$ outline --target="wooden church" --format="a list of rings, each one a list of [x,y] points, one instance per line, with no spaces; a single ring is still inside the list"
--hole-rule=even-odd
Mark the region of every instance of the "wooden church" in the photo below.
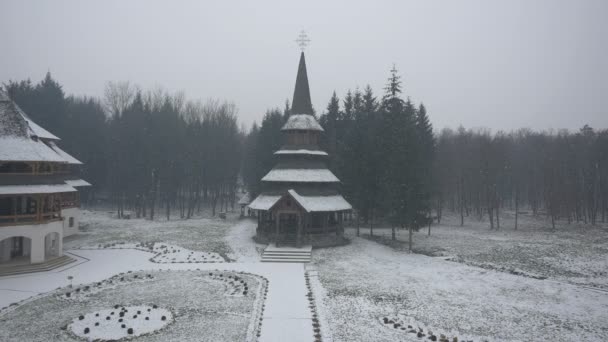
[[[273,242],[277,245],[292,245],[298,247],[305,245],[316,247],[339,245],[343,243],[343,223],[345,215],[353,209],[340,193],[340,180],[328,169],[326,161],[328,154],[320,149],[319,142],[323,130],[313,114],[304,53],[301,52],[292,105],[292,113],[282,128],[284,143],[280,150],[274,152],[277,162],[273,169],[262,178],[262,191],[248,206],[258,212],[258,223],[256,238],[261,242]]]

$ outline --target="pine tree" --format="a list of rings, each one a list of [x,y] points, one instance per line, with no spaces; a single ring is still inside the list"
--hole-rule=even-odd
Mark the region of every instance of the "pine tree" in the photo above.
[[[344,110],[343,116],[342,120],[351,120],[353,119],[354,103],[354,99],[351,90],[348,90],[348,91],[345,98],[343,102]]]
[[[289,100],[290,99],[286,99],[285,101],[285,105],[283,113],[283,117],[285,122],[286,122],[291,114],[291,110]]]
[[[431,197],[434,191],[432,175],[435,147],[435,143],[432,126],[426,112],[425,104],[420,104],[418,111],[416,113],[416,133],[419,145],[417,167],[418,179],[420,187],[418,195],[421,206],[421,210],[428,209],[428,214],[425,216],[419,212],[418,225],[421,226],[428,223],[428,234],[429,236],[432,222],[432,218],[430,212],[431,205],[430,204]]]
[[[333,168],[335,165],[335,158],[337,154],[337,140],[338,121],[341,115],[340,110],[340,103],[339,99],[334,91],[327,106],[327,110],[325,114],[324,113],[320,119],[321,126],[325,127],[326,131],[322,141],[323,143],[324,141],[328,152],[330,156],[330,168]]]

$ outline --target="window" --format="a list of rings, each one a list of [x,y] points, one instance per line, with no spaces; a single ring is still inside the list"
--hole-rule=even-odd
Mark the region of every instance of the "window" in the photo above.
[[[73,227],[74,225],[74,217],[70,217],[69,220],[69,227]]]

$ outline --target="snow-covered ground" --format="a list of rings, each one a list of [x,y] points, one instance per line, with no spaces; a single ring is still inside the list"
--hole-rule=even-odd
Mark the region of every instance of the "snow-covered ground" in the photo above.
[[[84,246],[77,249],[136,249],[156,254],[150,258],[150,261],[157,263],[209,263],[224,262],[225,260],[219,253],[209,252],[194,251],[178,246],[161,243],[126,243],[119,242],[115,243],[93,246]]]
[[[150,271],[125,274],[114,277],[112,282],[100,282],[101,291],[89,291],[98,284],[93,283],[77,287],[87,300],[71,300],[72,296],[66,297],[65,292],[76,290],[62,288],[35,300],[23,304],[1,315],[0,341],[68,341],[77,340],[76,336],[92,340],[99,338],[111,340],[145,334],[147,341],[191,340],[196,336],[197,340],[212,341],[252,341],[259,328],[259,314],[264,303],[263,298],[266,284],[264,278],[235,272],[169,270],[165,271]],[[129,281],[135,277],[147,280],[137,282]],[[241,290],[238,296],[234,292],[235,287]],[[238,286],[227,286],[236,282]]]
[[[495,269],[531,277],[544,278],[608,290],[608,224],[600,224],[596,226],[574,223],[569,225],[564,221],[558,221],[555,232],[551,228],[551,223],[543,217],[534,217],[530,215],[519,215],[519,230],[514,230],[514,219],[512,213],[507,212],[501,215],[501,230],[489,230],[489,222],[466,218],[464,227],[460,227],[460,217],[446,214],[440,225],[433,225],[428,238],[426,228],[414,234],[413,249],[417,253],[433,256],[442,256],[451,257],[454,261],[487,269]],[[397,230],[397,237],[401,242],[394,245],[397,249],[407,250],[408,232],[404,230]],[[391,234],[390,229],[374,229],[374,235],[381,236],[386,240],[390,240]],[[369,229],[361,229],[362,234],[369,234]]]
[[[600,341],[608,339],[608,299],[606,283],[608,232],[605,227],[559,225],[555,233],[544,220],[528,217],[520,218],[520,230],[513,232],[507,216],[500,231],[490,231],[484,222],[467,222],[460,228],[457,217],[448,217],[426,237],[426,230],[415,234],[413,255],[407,252],[407,231],[397,232],[401,242],[391,247],[368,239],[355,237],[353,228],[345,230],[352,244],[341,247],[313,250],[313,264],[260,263],[260,254],[265,246],[254,243],[256,222],[252,220],[201,218],[189,220],[119,220],[107,212],[86,211],[83,220],[83,231],[65,240],[66,252],[78,261],[52,271],[0,278],[0,308],[19,303],[0,312],[0,341],[74,340],[79,330],[89,327],[88,338],[103,331],[94,331],[96,313],[137,306],[154,305],[171,312],[173,319],[167,324],[150,324],[151,333],[145,340],[189,340],[228,341],[254,339],[260,334],[259,341],[316,341],[315,334],[325,341],[416,341],[458,337],[458,341]],[[104,324],[104,331],[123,334],[122,322]],[[252,293],[252,284],[268,280],[267,292]],[[243,279],[236,280],[218,275],[244,271]],[[390,239],[390,229],[376,229],[375,234]],[[226,262],[205,263],[213,254]]]
[[[224,256],[231,251],[225,238],[230,228],[237,222],[235,214],[229,215],[227,220],[210,217],[197,217],[186,220],[179,219],[175,217],[168,221],[161,215],[153,221],[145,219],[117,219],[115,212],[82,210],[81,225],[79,233],[64,240],[64,249],[69,249],[113,244],[118,242],[127,243],[152,243],[156,242],[177,246],[194,251],[214,252]]]
[[[259,256],[262,246],[256,245],[252,238],[255,232],[255,221],[248,220],[224,222],[218,219],[201,219],[175,222],[138,220],[119,220],[106,213],[88,212],[84,220],[86,229],[70,240],[72,247],[97,247],[66,250],[67,254],[77,259],[77,262],[52,271],[0,278],[0,308],[9,307],[0,311],[0,341],[70,340],[72,335],[61,329],[83,315],[119,305],[146,305],[154,303],[171,310],[175,321],[158,332],[146,336],[146,340],[213,341],[238,341],[243,340],[313,342],[312,316],[306,295],[308,291],[304,281],[304,268],[302,264],[283,264],[261,263]],[[163,241],[162,236],[173,245],[180,246],[188,245],[193,251],[215,253],[214,246],[238,262],[210,263],[156,263],[151,260],[157,253],[142,248],[141,241]],[[262,277],[268,281],[267,291],[254,297],[263,310],[245,312],[250,305],[241,301],[252,299],[250,283],[231,283],[217,277],[217,269],[227,272],[244,272],[253,277]],[[214,273],[210,277],[223,291],[220,299],[201,281],[185,280],[191,274],[204,271]],[[194,315],[186,302],[192,297],[196,297],[192,305],[206,313]],[[47,332],[38,335],[39,328],[27,326],[41,319]],[[225,302],[240,301],[234,310],[224,310]],[[211,235],[193,234],[193,238],[187,238],[189,232],[210,230]],[[45,309],[43,315],[35,316],[48,303],[52,306]],[[203,300],[223,305],[221,310]],[[182,314],[192,314],[192,320],[184,320]],[[175,310],[183,300],[186,309]],[[140,291],[147,295],[146,299],[138,297]],[[128,233],[130,227],[135,227],[133,236]],[[129,242],[136,249],[124,248]],[[167,279],[180,279],[174,284]],[[246,334],[253,331],[251,339]],[[72,283],[72,290],[65,288]],[[99,299],[90,302],[89,297]],[[176,303],[171,303],[171,298],[176,299]],[[165,282],[159,281],[166,275]]]
[[[451,339],[482,341],[600,341],[608,339],[608,292],[562,281],[561,275],[543,280],[496,270],[467,265],[467,260],[472,261],[489,254],[494,266],[512,267],[513,260],[518,260],[517,268],[543,275],[535,260],[543,258],[544,251],[557,250],[573,236],[581,236],[572,232],[551,238],[554,233],[520,225],[520,231],[514,233],[506,232],[507,228],[497,232],[490,232],[482,223],[464,228],[446,225],[433,227],[432,238],[426,238],[423,232],[416,233],[414,243],[418,251],[440,255],[452,255],[464,259],[461,263],[421,254],[411,254],[399,248],[393,248],[362,238],[355,237],[352,229],[347,229],[347,235],[352,241],[350,245],[340,248],[317,250],[313,252],[314,265],[323,291],[324,319],[328,321],[334,341],[408,341],[421,340],[406,326],[411,325],[416,332],[421,328],[427,340],[429,330],[438,338],[442,334]],[[527,254],[520,259],[507,255],[523,244],[525,250],[532,251],[535,245],[546,246],[531,255]],[[605,250],[599,253],[595,248],[595,260],[587,259],[595,267],[608,267]],[[581,248],[594,239],[606,241],[606,231],[603,235],[569,243]],[[390,230],[377,229],[374,234],[385,234],[390,240]],[[403,231],[399,237],[407,239],[407,232]],[[587,251],[577,255],[590,256],[592,252]],[[570,253],[575,247],[565,248],[565,253]],[[559,261],[552,261],[555,268],[559,268]],[[526,266],[526,256],[532,265]],[[553,256],[562,257],[557,252]]]

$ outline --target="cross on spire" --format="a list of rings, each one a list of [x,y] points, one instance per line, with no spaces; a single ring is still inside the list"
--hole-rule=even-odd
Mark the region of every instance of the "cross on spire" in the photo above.
[[[299,46],[302,51],[304,51],[306,47],[311,41],[304,30],[302,30],[295,41]]]

